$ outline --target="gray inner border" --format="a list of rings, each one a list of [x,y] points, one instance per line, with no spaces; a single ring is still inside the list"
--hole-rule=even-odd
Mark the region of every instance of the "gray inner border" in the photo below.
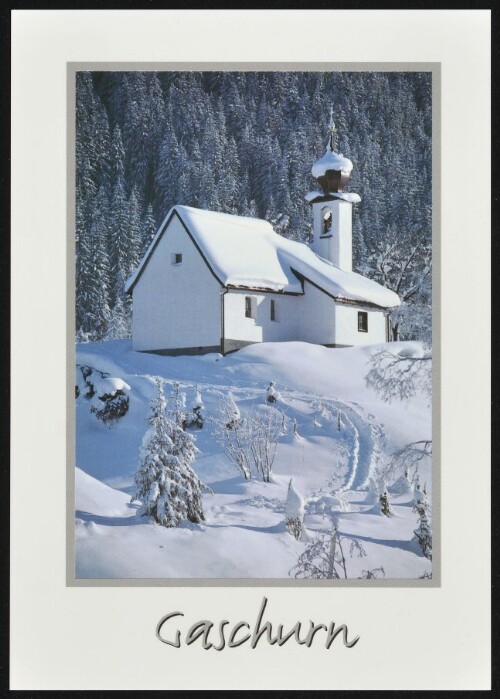
[[[298,63],[290,62],[268,63],[202,63],[68,62],[67,67],[67,286],[66,292],[67,312],[67,350],[66,355],[67,387],[66,452],[66,586],[71,587],[105,586],[110,587],[277,587],[397,587],[420,588],[441,587],[441,319],[441,64],[437,62],[427,63],[414,62],[408,63],[391,62],[375,63]],[[236,71],[369,72],[432,72],[432,210],[433,288],[432,300],[433,366],[432,430],[433,438],[432,484],[433,488],[433,542],[432,579],[310,580],[253,578],[237,579],[200,578],[176,579],[151,578],[109,579],[84,579],[75,577],[76,552],[75,547],[75,454],[76,435],[74,399],[74,376],[76,361],[76,352],[74,336],[75,318],[75,181],[76,75],[78,71]]]

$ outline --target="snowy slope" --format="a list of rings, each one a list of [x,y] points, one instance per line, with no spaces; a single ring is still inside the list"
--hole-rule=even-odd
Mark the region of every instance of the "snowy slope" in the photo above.
[[[290,478],[305,504],[305,524],[309,540],[332,531],[329,513],[337,517],[339,533],[355,538],[367,555],[347,557],[348,577],[362,577],[367,570],[383,567],[386,578],[415,578],[431,571],[431,563],[411,540],[417,523],[410,496],[390,497],[393,518],[383,517],[372,503],[365,503],[369,479],[392,452],[413,441],[431,438],[431,416],[428,396],[417,396],[406,402],[383,403],[375,392],[366,388],[365,379],[375,347],[330,349],[305,343],[273,343],[253,345],[225,357],[215,354],[193,357],[165,357],[133,352],[129,340],[78,345],[77,362],[123,380],[130,388],[130,408],[126,415],[107,427],[89,411],[89,402],[81,395],[76,401],[77,440],[76,459],[76,522],[77,578],[291,578],[299,556],[308,545],[307,540],[296,541],[285,528],[285,505]],[[133,480],[156,375],[165,377],[167,399],[174,379],[186,394],[188,408],[195,405],[197,388],[204,403],[205,428],[193,431],[200,453],[194,465],[197,474],[214,492],[204,496],[205,523],[166,530],[137,516],[138,503],[129,503]],[[230,392],[243,416],[254,409],[280,412],[286,428],[278,443],[272,483],[263,483],[256,478],[246,481],[222,453],[215,438],[213,420],[221,402]],[[420,479],[431,498],[430,459],[419,464]],[[280,398],[275,407],[266,406],[266,387],[274,380]],[[417,343],[391,343],[390,350],[403,349],[410,354],[422,351]]]

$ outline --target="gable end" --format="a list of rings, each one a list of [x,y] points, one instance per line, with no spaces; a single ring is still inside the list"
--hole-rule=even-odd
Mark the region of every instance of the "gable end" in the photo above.
[[[125,293],[132,294],[133,289],[139,280],[143,273],[157,246],[162,238],[174,216],[178,219],[182,226],[194,245],[213,276],[220,285],[224,286],[221,280],[214,271],[202,250],[180,215],[174,208],[167,220],[163,223],[159,232],[157,235],[151,248],[141,263],[139,271],[136,277]]]

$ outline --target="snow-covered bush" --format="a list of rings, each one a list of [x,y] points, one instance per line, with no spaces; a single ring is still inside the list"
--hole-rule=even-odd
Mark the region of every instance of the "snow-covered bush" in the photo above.
[[[193,404],[192,411],[191,415],[187,417],[186,424],[186,428],[193,428],[202,429],[204,425],[205,419],[203,414],[204,406],[200,391],[196,387],[195,398]]]
[[[277,442],[282,433],[283,414],[276,410],[263,408],[262,410],[254,409],[243,418],[232,396],[228,395],[226,399],[221,401],[218,415],[214,418],[215,428],[214,433],[216,440],[228,458],[243,475],[246,480],[251,478],[252,467],[264,482],[270,482],[273,463],[276,454]]]
[[[202,501],[202,492],[209,490],[192,470],[191,465],[198,451],[194,444],[194,437],[186,433],[166,415],[166,401],[163,388],[163,380],[156,378],[156,394],[151,403],[148,429],[144,435],[140,451],[140,463],[134,478],[135,492],[131,499],[141,502],[140,515],[149,516],[157,523],[166,527],[179,526],[185,519],[196,524],[205,520]]]
[[[130,386],[120,379],[109,377],[99,379],[93,378],[94,394],[91,401],[90,411],[100,420],[105,423],[112,423],[125,415],[129,408],[129,398]]]
[[[286,519],[286,525],[288,532],[298,540],[301,538],[303,526],[304,512],[304,501],[302,497],[298,492],[293,485],[293,479],[290,479],[288,489],[285,509]]]
[[[385,348],[373,354],[370,361],[372,367],[365,378],[367,387],[374,389],[384,402],[390,402],[395,399],[404,401],[420,393],[427,396],[430,400],[432,393],[432,348],[424,347],[418,343],[408,343],[407,346],[391,351]]]
[[[360,557],[366,556],[366,552],[359,540],[353,537],[347,537],[339,534],[335,522],[331,534],[327,535],[320,535],[309,544],[299,557],[297,563],[290,571],[296,578],[315,579],[333,579],[348,578],[345,550],[345,546],[348,542],[351,557],[355,554]]]
[[[129,397],[130,387],[126,382],[119,378],[110,377],[110,375],[86,365],[77,365],[77,375],[75,389],[75,397],[83,397],[90,401],[90,411],[100,420],[106,423],[112,423],[125,415],[129,408]]]
[[[412,482],[415,480],[419,466],[432,457],[432,440],[420,440],[405,445],[400,449],[390,455],[381,475],[385,480],[390,481],[395,479],[398,473],[406,473],[409,481]],[[403,481],[399,484],[403,486]],[[411,472],[413,474],[410,479]]]
[[[226,399],[221,400],[218,414],[212,418],[214,425],[214,435],[217,442],[230,462],[241,472],[245,479],[251,479],[250,458],[245,425],[241,418],[240,412],[231,394],[229,394]]]
[[[324,516],[331,518],[337,513],[342,512],[348,512],[351,508],[350,504],[346,499],[344,494],[340,489],[337,492],[320,494],[309,498],[308,503],[308,514]]]
[[[94,370],[90,367],[85,365],[77,365],[76,370],[76,378],[75,393],[77,398],[81,395],[88,399],[92,398],[94,396],[95,392],[94,386],[90,377],[93,373]],[[108,376],[102,373],[101,372],[101,377]]]
[[[248,449],[256,471],[262,478],[264,482],[271,482],[272,469],[276,453],[278,439],[281,435],[281,430],[282,420],[281,413],[275,410],[260,410],[254,409],[246,419],[246,434]]]
[[[362,570],[361,579],[374,579],[385,578],[385,571],[383,567],[373,568],[375,569]]]

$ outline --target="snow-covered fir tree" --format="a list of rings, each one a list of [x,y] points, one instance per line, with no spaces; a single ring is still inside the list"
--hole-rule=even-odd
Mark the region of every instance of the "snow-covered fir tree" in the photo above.
[[[108,340],[128,339],[131,335],[131,322],[130,311],[128,307],[124,305],[122,299],[119,297],[116,302],[114,307],[110,314],[110,318],[106,338]]]
[[[188,422],[188,426],[197,428],[202,429],[204,425],[205,419],[203,412],[205,407],[202,398],[201,394],[197,386],[196,387],[192,410],[192,414]]]
[[[418,516],[418,524],[417,529],[414,530],[414,539],[419,545],[424,556],[430,560],[432,560],[432,528],[428,518],[430,510],[429,504],[427,500],[426,495],[423,491],[420,491],[422,496],[415,504],[414,509]]]
[[[273,404],[278,402],[281,397],[279,393],[276,389],[275,382],[271,381],[268,386],[266,390],[266,399],[269,404]]]
[[[413,501],[415,506],[426,499],[426,497],[421,488],[419,475],[417,471],[413,484]]]
[[[392,512],[390,507],[387,489],[385,487],[379,497],[380,508],[381,514],[388,517],[392,517]]]
[[[149,203],[145,211],[141,226],[141,256],[144,254],[152,241],[156,231],[156,222],[154,216],[153,208],[151,203]]]
[[[178,382],[174,382],[173,387],[171,401],[172,407],[170,410],[173,420],[176,426],[184,430],[188,421],[188,417],[186,411],[186,393],[180,390],[180,386]]]
[[[239,409],[231,393],[228,393],[227,400],[222,411],[225,421],[225,427],[229,430],[234,429],[236,425],[240,422],[241,418],[241,414]]]
[[[140,451],[140,463],[134,479],[135,491],[132,499],[141,502],[140,514],[150,516],[157,523],[166,527],[179,526],[185,519],[196,524],[205,520],[202,499],[202,494],[206,487],[195,474],[191,467],[197,452],[192,435],[188,435],[166,416],[166,403],[162,379],[156,378],[156,394],[151,403],[148,429],[144,436]]]

